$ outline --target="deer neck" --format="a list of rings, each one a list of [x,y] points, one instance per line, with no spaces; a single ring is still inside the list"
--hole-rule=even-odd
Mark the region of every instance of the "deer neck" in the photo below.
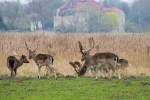
[[[36,60],[36,58],[37,54],[35,53],[34,52],[32,59],[35,60]]]
[[[89,55],[85,58],[85,64],[90,64],[91,62],[92,60],[93,62],[93,56]]]
[[[18,59],[18,65],[16,66],[21,67],[19,66],[23,65],[23,63],[24,63],[22,58],[21,57],[19,61]]]
[[[81,76],[85,74],[87,69],[87,66],[84,64],[80,69],[78,72],[78,75]]]

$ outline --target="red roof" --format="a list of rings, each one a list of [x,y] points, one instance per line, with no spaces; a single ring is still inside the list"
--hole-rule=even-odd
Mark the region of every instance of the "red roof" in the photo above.
[[[104,12],[107,11],[114,11],[120,13],[124,12],[118,8],[114,7],[112,8],[108,8],[104,7],[101,3],[97,2],[94,0],[70,0],[67,2],[59,8],[58,16],[59,15],[60,16],[64,16],[65,12],[70,11],[68,10],[76,11],[74,12],[81,10],[81,8],[80,10],[81,6],[85,5],[89,5],[93,7],[98,10],[103,10]]]

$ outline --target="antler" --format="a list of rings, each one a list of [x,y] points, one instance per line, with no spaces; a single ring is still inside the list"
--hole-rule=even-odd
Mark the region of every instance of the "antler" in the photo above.
[[[83,50],[84,50],[82,45],[80,41],[78,41],[80,51],[83,55]]]
[[[35,49],[33,50],[36,51],[37,51],[37,50],[39,47],[39,45],[37,44]]]
[[[95,42],[93,38],[94,37],[91,37],[87,40],[89,40],[90,49],[87,51],[90,51],[94,48]]]
[[[25,40],[25,45],[27,49],[28,50],[29,50],[28,46]]]

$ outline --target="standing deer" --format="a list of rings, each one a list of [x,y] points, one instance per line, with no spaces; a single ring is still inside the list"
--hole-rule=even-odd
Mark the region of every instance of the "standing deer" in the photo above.
[[[83,49],[83,47],[80,41],[78,41],[80,52],[82,56],[81,61],[91,61],[91,58],[94,62],[95,61],[99,59],[109,60],[107,59],[112,60],[118,62],[119,58],[116,54],[109,52],[95,53],[94,55],[90,55],[90,51],[94,48],[95,43],[93,38],[89,38],[89,43],[91,47],[89,50],[87,50]]]
[[[41,74],[41,68],[42,66],[46,66],[49,70],[51,73],[52,71],[56,80],[57,77],[56,72],[53,66],[52,66],[54,62],[54,60],[53,56],[52,56],[48,54],[36,54],[36,50],[33,50],[33,52],[30,48],[29,50],[27,43],[25,41],[25,45],[29,54],[29,59],[33,59],[36,64],[38,67],[38,76],[39,80],[41,77],[40,72]]]
[[[22,55],[20,59],[18,59],[14,56],[9,56],[7,59],[7,66],[10,71],[11,71],[11,75],[9,76],[13,77],[13,73],[15,73],[15,77],[17,73],[17,69],[23,65],[23,63],[29,63],[29,61],[28,61],[26,56],[24,55]]]

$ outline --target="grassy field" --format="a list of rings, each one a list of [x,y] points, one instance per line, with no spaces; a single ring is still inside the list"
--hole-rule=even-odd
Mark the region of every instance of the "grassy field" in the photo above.
[[[40,80],[28,78],[18,78],[14,80],[5,79],[1,79],[0,82],[0,100],[150,100],[150,77],[140,78],[134,78],[134,77],[124,80],[120,80],[114,79],[110,80],[102,79],[96,80],[93,78],[85,78],[81,77],[83,78],[66,78],[68,79],[62,78],[57,79],[59,80],[49,79],[50,80],[42,79]]]

